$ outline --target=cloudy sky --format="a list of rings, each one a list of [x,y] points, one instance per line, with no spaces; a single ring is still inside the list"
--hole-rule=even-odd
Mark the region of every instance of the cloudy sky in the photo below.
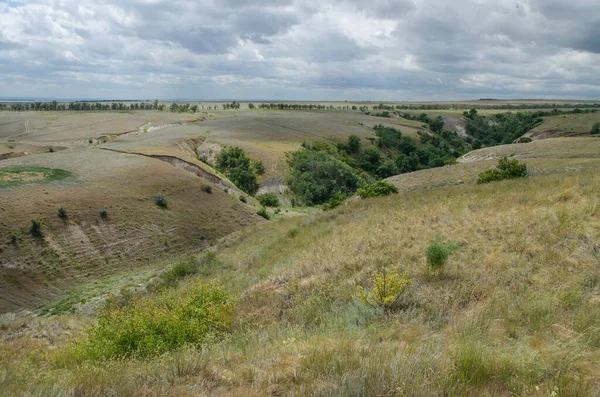
[[[0,97],[101,98],[343,100],[438,100],[492,98],[567,98],[600,99],[600,0],[320,0],[20,0],[0,1]]]

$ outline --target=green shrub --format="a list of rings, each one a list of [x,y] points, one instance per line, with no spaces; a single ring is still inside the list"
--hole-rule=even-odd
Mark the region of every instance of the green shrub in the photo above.
[[[101,218],[106,219],[108,217],[108,213],[106,207],[105,209],[104,207],[99,210],[99,214]]]
[[[157,206],[158,205],[160,207],[165,208],[169,205],[168,204],[167,200],[162,193],[161,194],[160,192],[156,194],[154,200]]]
[[[58,217],[62,219],[68,218],[67,217],[67,212],[63,205],[62,207],[59,207],[57,213],[58,211]]]
[[[322,205],[323,210],[329,210],[334,209],[341,205],[343,201],[349,196],[341,192],[337,192],[332,198]]]
[[[261,206],[259,210],[258,209],[257,214],[268,220],[270,219],[270,216],[267,211],[266,208]]]
[[[355,135],[350,135],[347,140],[346,149],[347,153],[352,154],[358,153],[360,151],[361,143],[361,139],[360,137]]]
[[[31,235],[37,237],[41,236],[41,223],[39,220],[33,219],[31,220],[31,224],[29,230],[29,231]]]
[[[256,175],[250,160],[242,149],[237,147],[231,147],[220,152],[216,159],[216,168],[227,176],[234,184],[247,193],[251,194],[258,189],[258,185]]]
[[[48,150],[49,153],[53,153],[54,152],[54,148],[53,147],[49,147]]]
[[[262,206],[267,207],[278,207],[280,204],[279,200],[276,194],[272,193],[267,193],[256,196],[256,198],[260,203]]]
[[[322,151],[311,150],[309,149],[295,152],[291,155],[290,162],[291,173],[288,179],[288,185],[301,201],[308,205],[322,204],[328,201],[337,194],[341,193],[345,195],[351,194],[358,188],[364,184],[363,180],[354,169],[347,164]]]
[[[427,265],[429,269],[434,270],[441,270],[448,260],[450,255],[451,255],[460,249],[460,245],[454,241],[444,242],[442,238],[438,234],[434,239],[429,246],[426,251]]]
[[[83,359],[106,359],[131,356],[146,357],[157,355],[189,344],[199,346],[209,334],[218,336],[228,331],[232,323],[232,308],[228,294],[220,288],[197,281],[176,289],[165,289],[155,296],[132,298],[128,305],[123,307],[106,307],[100,314],[97,326],[91,329],[87,343],[79,348]]]
[[[372,275],[371,284],[372,282],[372,288],[368,290],[360,286],[357,289],[358,297],[365,303],[375,306],[379,306],[387,310],[392,309],[396,304],[398,300],[406,291],[412,282],[408,277],[408,273],[400,274],[396,267],[391,266],[380,269]]]
[[[292,238],[296,237],[299,233],[300,231],[298,227],[293,227],[288,230],[288,237]]]
[[[396,186],[387,182],[383,181],[378,181],[374,183],[366,185],[363,187],[357,190],[357,194],[362,198],[374,197],[383,196],[387,196],[393,194],[400,192],[399,191]]]
[[[477,183],[480,184],[506,179],[510,179],[528,176],[526,164],[514,159],[508,160],[507,157],[501,157],[496,168],[487,170],[479,174],[478,177]]]
[[[210,194],[212,194],[212,187],[208,185],[203,185],[201,189],[204,192]]]
[[[164,272],[161,276],[164,284],[171,285],[183,278],[197,273],[199,269],[199,262],[192,258],[186,262],[182,262],[174,266],[170,269]]]
[[[594,124],[591,130],[591,134],[594,135],[599,135],[600,133],[600,122],[598,122]]]
[[[264,164],[260,161],[253,161],[252,164],[254,171],[256,174],[257,175],[263,175],[265,171]]]

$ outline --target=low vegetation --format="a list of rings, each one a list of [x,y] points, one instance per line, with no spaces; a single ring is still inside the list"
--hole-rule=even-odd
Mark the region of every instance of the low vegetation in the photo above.
[[[386,196],[397,193],[399,192],[398,188],[394,185],[384,181],[378,181],[374,183],[366,185],[361,188],[357,189],[357,194],[362,198]]]
[[[389,266],[387,267],[382,267],[373,274],[371,282],[372,286],[369,290],[359,285],[357,290],[361,301],[369,305],[380,307],[386,310],[390,310],[397,306],[398,301],[412,283],[408,276],[407,272],[400,274],[395,266]]]
[[[460,245],[454,241],[444,241],[441,236],[437,235],[428,247],[426,253],[426,261],[429,270],[436,271],[442,271],[444,267],[447,263],[450,256],[460,249]]]
[[[0,188],[5,187],[24,184],[44,182],[50,182],[64,179],[70,176],[71,172],[60,169],[53,169],[41,167],[29,167],[16,166],[10,167],[0,168]]]
[[[167,289],[151,297],[135,297],[124,307],[108,307],[103,310],[99,317],[97,326],[91,329],[89,339],[74,353],[82,360],[103,360],[113,358],[134,356],[139,357],[155,356],[189,344],[197,346],[201,345],[208,336],[217,337],[230,329],[232,322],[232,308],[228,294],[219,288],[197,280],[177,289]]]
[[[257,212],[257,216],[258,215],[268,220],[271,218],[270,214],[269,214],[264,206],[261,206]]]
[[[154,201],[156,205],[162,208],[167,208],[168,206],[168,202],[166,198],[163,194],[159,192],[159,193],[156,194],[154,198]]]
[[[506,157],[502,157],[498,162],[497,168],[487,170],[479,174],[477,181],[478,184],[488,183],[494,181],[526,177],[528,174],[526,164],[515,159],[510,160]]]
[[[266,194],[257,195],[256,198],[262,206],[267,207],[279,207],[280,205],[279,199],[276,194],[272,193],[264,193]]]

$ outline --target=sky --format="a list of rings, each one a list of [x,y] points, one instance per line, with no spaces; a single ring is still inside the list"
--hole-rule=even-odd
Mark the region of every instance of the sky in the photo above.
[[[0,97],[96,98],[101,99],[175,99],[432,101],[489,98],[600,99],[600,1],[596,0],[369,0],[251,0],[10,0],[0,2]]]

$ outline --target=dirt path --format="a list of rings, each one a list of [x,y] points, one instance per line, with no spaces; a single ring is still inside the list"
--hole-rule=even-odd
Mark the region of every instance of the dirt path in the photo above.
[[[27,133],[31,132],[30,123],[29,125],[29,121],[27,118],[24,123],[25,125],[25,132]]]

